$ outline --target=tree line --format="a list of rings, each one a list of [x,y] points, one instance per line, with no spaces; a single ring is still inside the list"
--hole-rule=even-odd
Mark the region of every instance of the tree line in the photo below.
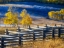
[[[64,4],[64,0],[0,0],[0,3],[4,3],[13,2],[27,2],[25,1],[30,2],[38,2],[47,3],[51,3],[60,4]]]
[[[64,20],[64,9],[59,10],[61,11],[52,11],[48,12],[48,15],[50,19],[60,20]]]

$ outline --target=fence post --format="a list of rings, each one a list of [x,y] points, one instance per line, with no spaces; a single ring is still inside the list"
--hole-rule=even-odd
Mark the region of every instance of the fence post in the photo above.
[[[19,46],[23,45],[22,44],[22,40],[21,42],[22,39],[20,35],[19,36]]]
[[[63,26],[61,23],[61,28]]]
[[[54,28],[52,26],[52,38],[55,38],[54,32]]]
[[[1,48],[5,48],[4,43],[4,37],[1,37]]]
[[[37,28],[39,28],[39,25],[37,25]]]
[[[56,27],[56,24],[55,25]]]
[[[44,27],[47,27],[47,23],[46,26]]]
[[[17,29],[17,32],[20,32],[21,30],[19,26]]]
[[[61,28],[59,26],[58,31],[58,36],[60,39],[61,33]]]
[[[46,36],[45,33],[47,31],[43,30],[43,38],[44,40]]]
[[[33,40],[35,40],[35,33],[33,31]]]
[[[9,35],[8,29],[5,30],[6,35]]]
[[[31,29],[30,25],[29,24],[28,28]]]

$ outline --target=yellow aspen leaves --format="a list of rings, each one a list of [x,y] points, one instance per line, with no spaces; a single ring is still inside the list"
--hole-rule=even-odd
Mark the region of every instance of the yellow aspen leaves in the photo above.
[[[24,9],[22,13],[20,14],[22,18],[21,23],[23,25],[27,26],[32,24],[32,19],[25,9]]]
[[[64,18],[64,9],[59,10],[61,11],[52,11],[48,12],[48,15],[50,19],[61,20],[63,20]]]
[[[9,18],[4,18],[4,24],[12,24],[12,20],[8,19]]]
[[[23,19],[22,17],[21,24],[24,25],[28,25],[32,24],[32,19],[28,13]]]
[[[54,11],[50,11],[49,14],[48,12],[49,18],[53,18],[54,17],[53,14],[54,16]]]
[[[21,17],[25,17],[27,14],[27,12],[24,8],[20,14]]]
[[[22,20],[18,21],[19,19],[18,18],[18,14],[14,12],[12,12],[10,11],[5,14],[6,17],[4,19],[4,24],[15,24],[15,25],[19,23],[19,21],[22,25],[27,26],[31,25],[32,23],[32,19],[25,9],[23,10],[22,10],[21,14],[20,12],[21,19]]]
[[[61,9],[60,12],[63,16],[64,14],[64,9]]]
[[[18,17],[16,16],[19,16],[15,13],[9,11],[9,13],[8,11],[5,15],[6,17],[4,19],[4,24],[18,24]]]

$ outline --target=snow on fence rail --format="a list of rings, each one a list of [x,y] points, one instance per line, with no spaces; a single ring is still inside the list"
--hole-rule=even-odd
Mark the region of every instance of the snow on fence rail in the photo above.
[[[64,27],[60,26],[62,27],[56,27],[58,26],[53,27],[49,26],[50,27],[45,26],[47,27],[43,27],[39,28],[41,27],[28,29],[23,29],[23,32],[22,29],[18,28],[17,31],[8,31],[8,29],[6,29],[6,35],[0,35],[0,48],[6,48],[4,47],[9,46],[22,45],[23,43],[24,42],[30,42],[34,40],[41,40],[45,39],[49,37],[54,38],[57,36],[57,37],[62,38],[60,37],[64,38]]]

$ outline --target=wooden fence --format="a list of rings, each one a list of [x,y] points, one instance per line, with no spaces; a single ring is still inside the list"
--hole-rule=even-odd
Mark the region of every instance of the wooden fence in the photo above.
[[[6,29],[6,35],[0,35],[0,48],[5,48],[7,46],[11,46],[22,45],[24,41],[25,42],[28,42],[36,40],[42,40],[50,38],[55,38],[53,39],[57,38],[55,37],[64,38],[64,27],[60,26],[62,27],[53,26],[55,27],[46,27],[48,26],[41,28],[39,27],[34,29],[32,28],[24,30],[25,29],[18,28],[17,31],[8,31],[8,29]]]

